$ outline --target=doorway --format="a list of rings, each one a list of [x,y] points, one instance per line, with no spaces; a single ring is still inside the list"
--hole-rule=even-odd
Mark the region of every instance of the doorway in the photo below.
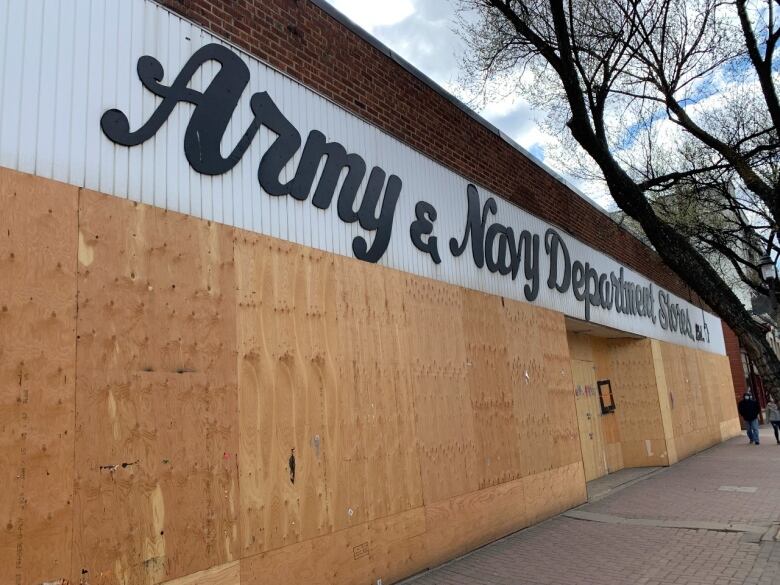
[[[602,423],[602,411],[597,387],[595,362],[578,359],[571,359],[572,373],[583,463],[586,481],[590,481],[608,474],[606,448]]]

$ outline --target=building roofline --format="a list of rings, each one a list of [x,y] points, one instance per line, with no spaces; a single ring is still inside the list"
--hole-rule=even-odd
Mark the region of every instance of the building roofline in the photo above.
[[[604,215],[614,221],[606,210],[560,174],[519,144],[504,132],[476,112],[416,67],[406,60],[334,7],[325,0],[308,0],[316,6],[375,48],[459,109],[469,117],[497,136],[567,188]]]
[[[638,238],[613,217],[609,211],[599,205],[592,199],[494,125],[481,116],[417,68],[329,4],[324,0],[308,0],[312,4],[392,60],[398,65],[456,107],[473,120],[497,136],[513,149],[521,154],[538,167],[605,217],[617,227],[650,251],[655,256],[660,258],[658,252],[650,245]],[[371,125],[383,132],[387,131],[353,111],[348,110],[345,106],[309,87],[309,89],[353,115],[364,120]],[[209,33],[244,54],[257,58],[251,51],[213,31]],[[174,9],[163,4],[161,0],[149,0],[154,3],[197,26],[201,25]],[[460,174],[431,154],[426,154],[396,137],[400,141],[427,157]],[[679,279],[682,285],[688,292],[688,301],[695,304],[691,296],[692,288],[669,269]],[[293,76],[266,63],[266,65],[299,83],[303,83]],[[600,252],[622,265],[608,250],[597,248]],[[636,272],[651,280],[654,280],[642,270],[634,268]],[[498,192],[500,198],[514,205],[519,205]],[[566,226],[554,223],[558,227],[570,233]],[[528,213],[540,219],[539,215],[523,209]],[[686,298],[683,294],[674,293],[681,298]]]

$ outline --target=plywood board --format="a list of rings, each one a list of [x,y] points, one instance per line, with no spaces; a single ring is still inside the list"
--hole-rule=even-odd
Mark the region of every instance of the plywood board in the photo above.
[[[406,342],[409,349],[410,374],[414,391],[415,419],[424,501],[426,505],[478,489],[479,478],[476,472],[477,451],[467,376],[468,359],[464,343],[462,316],[464,291],[435,281],[405,276],[401,293],[410,327]]]
[[[671,409],[671,398],[666,379],[666,375],[660,343],[656,340],[652,340],[651,345],[656,383],[658,394],[659,405],[667,452],[666,465],[672,465],[678,462],[679,458],[676,447]]]
[[[509,366],[512,374],[512,384],[514,400],[514,416],[517,423],[517,433],[521,455],[521,476],[524,477],[581,461],[581,455],[568,348],[566,344],[565,324],[562,315],[532,307],[526,304],[506,301],[504,313],[506,324]]]
[[[433,566],[462,554],[479,546],[526,526],[530,523],[526,509],[525,486],[524,478],[458,496],[425,506],[426,530],[425,539],[428,556],[428,566]]]
[[[377,583],[380,579],[384,583],[393,583],[423,570],[427,567],[430,560],[427,548],[428,544],[425,535],[427,526],[425,508],[421,507],[369,522],[369,541],[370,575],[369,583]]]
[[[414,410],[406,344],[406,319],[398,289],[404,285],[397,274],[366,270],[362,264],[263,237],[243,235],[236,243],[239,305],[238,310],[242,509],[245,513],[243,555],[272,550],[421,506],[422,494],[414,425]],[[294,456],[295,476],[290,466]]]
[[[662,415],[659,401],[655,368],[650,340],[615,339],[609,341],[609,376],[616,405],[615,415],[618,422],[622,448],[623,462],[626,467],[657,466],[666,464],[667,453]]]
[[[595,366],[593,362],[576,359],[572,359],[571,363],[573,382],[573,390],[577,412],[584,471],[586,481],[591,481],[605,475],[608,471],[606,448],[601,422],[602,416],[597,390],[595,374]]]
[[[666,343],[658,342],[670,399],[670,410],[675,449],[680,459],[706,448],[720,441],[735,430],[732,422],[736,417],[730,373],[725,356],[713,356],[695,350]]]
[[[339,436],[336,454],[341,456],[327,460],[335,465],[328,472],[335,530],[363,521],[372,520],[421,506],[423,501],[418,454],[416,448],[414,396],[410,389],[408,340],[410,335],[420,335],[416,329],[409,330],[400,295],[406,281],[396,273],[367,269],[366,263],[340,258],[335,301],[338,341],[335,345],[339,367],[339,388],[340,404],[329,407],[329,426],[332,436]],[[347,485],[353,486],[348,493],[339,487]]]
[[[242,559],[241,564],[241,585],[278,585],[284,583],[304,583],[314,585],[328,585],[336,583],[347,585],[359,585],[370,582],[371,565],[368,523],[363,523],[350,528]]]
[[[463,315],[463,330],[467,364],[467,375],[476,446],[476,462],[475,471],[478,476],[478,488],[482,488],[521,478],[520,445],[517,439],[511,376],[509,350],[507,346],[504,325],[503,298],[468,291],[464,294]]]
[[[736,417],[726,359],[639,340],[596,340],[567,334],[560,314],[94,193],[69,191],[55,184],[10,173],[0,176],[0,197],[11,219],[0,234],[0,267],[14,278],[1,281],[0,354],[2,449],[11,490],[0,496],[0,511],[11,528],[0,534],[0,575],[15,580],[87,580],[91,585],[123,583],[184,585],[197,582],[227,585],[288,582],[343,583],[392,582],[576,505],[585,499],[585,472],[578,431],[576,381],[591,388],[578,405],[600,414],[595,379],[610,378],[620,414],[591,423],[601,427],[596,454],[584,464],[611,470],[624,464],[659,464],[672,443],[684,456],[734,432]],[[17,189],[36,193],[32,207],[14,198]]]
[[[240,565],[239,561],[235,561],[223,565],[219,565],[190,575],[162,583],[159,585],[240,585]]]
[[[527,477],[523,479],[526,511],[529,524],[533,524],[581,504],[587,500],[587,492],[582,461],[570,464]]]
[[[0,541],[0,583],[37,583],[68,578],[71,570],[75,366],[77,215],[77,188],[0,168],[0,361]]]
[[[79,215],[78,320],[75,519],[72,581],[87,577],[91,585],[122,583],[155,584],[238,559],[239,510],[236,348],[235,288],[232,229],[85,191],[81,193]]]
[[[326,453],[331,450],[331,438],[327,433],[326,396],[338,394],[338,374],[334,357],[329,344],[338,341],[329,339],[329,329],[335,327],[335,317],[326,307],[333,298],[335,287],[334,261],[317,252],[303,252],[300,247],[266,238],[243,235],[236,242],[238,308],[237,312],[240,403],[240,470],[242,525],[242,556],[281,547],[331,532],[333,523],[329,510],[325,479],[327,472]]]

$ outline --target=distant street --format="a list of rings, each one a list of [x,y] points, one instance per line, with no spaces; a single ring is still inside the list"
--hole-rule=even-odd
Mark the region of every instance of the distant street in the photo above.
[[[761,428],[761,446],[749,445],[745,437],[736,438],[663,470],[625,470],[589,485],[592,502],[541,524],[511,536],[407,582],[416,585],[728,585],[780,585],[780,448],[769,429]]]

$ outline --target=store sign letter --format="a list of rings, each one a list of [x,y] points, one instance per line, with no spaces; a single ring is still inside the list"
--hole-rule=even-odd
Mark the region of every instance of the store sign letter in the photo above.
[[[274,196],[290,196],[301,201],[307,200],[314,185],[315,176],[323,158],[325,165],[315,189],[311,204],[321,209],[330,208],[340,176],[345,168],[347,173],[338,194],[336,205],[339,218],[346,223],[357,222],[363,229],[376,233],[370,246],[362,236],[355,237],[351,245],[356,258],[376,263],[384,254],[389,244],[396,206],[402,187],[401,179],[377,167],[372,168],[358,209],[354,209],[359,188],[367,171],[366,163],[359,154],[350,153],[338,142],[328,142],[324,134],[316,130],[310,132],[304,145],[300,163],[293,178],[284,183],[280,181],[280,173],[302,146],[302,139],[297,129],[281,112],[266,91],[253,94],[249,102],[255,117],[229,155],[223,158],[220,147],[227,126],[250,79],[249,69],[241,58],[229,49],[219,44],[209,44],[195,52],[170,86],[161,84],[165,72],[160,62],[150,56],[141,57],[136,67],[143,86],[163,100],[150,117],[138,130],[130,131],[128,116],[116,109],[106,110],[101,119],[101,127],[105,135],[114,142],[129,147],[138,145],[153,137],[167,120],[177,104],[184,102],[195,106],[184,136],[184,149],[188,162],[195,171],[207,175],[218,175],[228,172],[240,161],[261,127],[266,127],[278,136],[263,155],[258,168],[258,181],[266,192]],[[203,64],[212,60],[220,62],[221,68],[204,92],[187,87],[190,81]]]

